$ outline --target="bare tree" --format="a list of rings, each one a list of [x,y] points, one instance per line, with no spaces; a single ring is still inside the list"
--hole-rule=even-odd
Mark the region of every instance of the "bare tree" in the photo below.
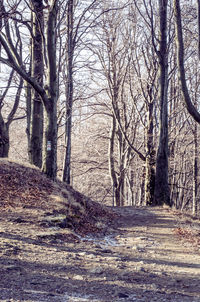
[[[39,81],[28,74],[23,64],[17,51],[13,46],[12,37],[9,32],[9,28],[7,29],[8,24],[7,19],[7,12],[0,17],[3,19],[5,26],[5,32],[1,31],[0,36],[0,43],[8,58],[1,56],[0,61],[14,69],[25,81],[29,83],[40,96],[44,105],[45,111],[45,124],[44,143],[43,160],[42,169],[50,178],[55,179],[57,171],[57,99],[58,93],[56,59],[56,28],[58,4],[58,1],[54,1],[48,7],[46,26],[46,35],[43,40],[42,47],[43,45],[43,57],[45,58],[46,70],[46,82],[44,88]]]
[[[43,86],[44,69],[43,56],[43,38],[44,30],[43,9],[43,5],[42,1],[32,0],[31,3],[31,17],[32,21],[31,44],[31,62],[30,60],[31,68],[31,76],[36,79],[41,86]],[[36,90],[33,90],[31,97],[31,109],[30,128],[30,138],[29,151],[28,149],[29,154],[30,162],[40,168],[42,167],[42,155],[43,133],[43,105],[40,96]]]
[[[168,179],[168,56],[167,33],[167,20],[168,0],[163,0],[165,1],[160,0],[159,4],[160,34],[159,49],[157,52],[159,59],[159,95],[160,106],[159,135],[159,144],[157,152],[156,163],[156,172],[155,189],[154,196],[156,204],[171,204],[170,199],[170,193]]]
[[[176,32],[177,52],[177,56],[179,72],[180,80],[182,88],[182,92],[183,94],[186,107],[191,116],[199,123],[200,123],[200,115],[199,113],[193,104],[188,90],[186,79],[184,63],[184,45],[183,41],[182,24],[181,16],[180,1],[178,0],[174,0],[174,10],[176,25]]]
[[[22,77],[17,85],[19,85],[18,86],[16,90],[16,94],[10,112],[8,113],[6,118],[4,117],[5,113],[3,115],[3,108],[6,102],[6,98],[12,81],[14,75],[14,71],[11,71],[6,88],[0,97],[0,157],[8,157],[10,145],[10,138],[9,131],[11,123],[16,119],[16,113],[18,108],[22,90],[23,86],[23,80]],[[20,118],[19,116],[18,119]]]
[[[174,9],[176,29],[177,54],[178,67],[179,71],[179,76],[182,89],[182,92],[187,110],[192,117],[196,122],[200,124],[200,114],[193,103],[188,89],[188,85],[186,79],[186,74],[184,62],[185,58],[185,54],[183,38],[182,19],[181,15],[180,2],[179,0],[174,0]],[[193,214],[195,215],[197,212],[197,178],[198,174],[197,157],[197,126],[195,123],[194,133],[193,131],[194,136],[193,169]],[[199,16],[200,12],[199,7],[199,1],[197,1],[198,3],[198,30],[199,28]],[[198,54],[199,52],[199,43],[198,45]]]
[[[72,120],[74,97],[74,73],[76,62],[78,56],[75,56],[77,51],[81,51],[80,46],[85,37],[88,33],[92,25],[95,18],[92,13],[96,6],[97,0],[93,0],[89,5],[87,3],[83,5],[84,8],[80,10],[79,3],[77,3],[73,0],[69,0],[67,5],[66,36],[66,79],[66,106],[65,129],[65,153],[63,165],[63,171],[62,180],[69,184],[71,180],[71,144]]]

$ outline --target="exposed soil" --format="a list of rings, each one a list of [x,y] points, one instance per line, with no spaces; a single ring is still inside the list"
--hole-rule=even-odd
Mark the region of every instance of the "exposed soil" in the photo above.
[[[49,202],[49,207],[34,200],[34,206],[30,201],[30,206],[23,207],[16,203],[12,204],[13,196],[7,199],[5,188],[1,187],[1,197],[2,209],[0,217],[0,301],[37,301],[68,302],[83,301],[108,302],[127,301],[162,302],[166,301],[181,302],[200,302],[200,222],[177,212],[162,208],[135,208],[131,207],[115,208],[102,208],[93,202],[93,211],[90,209],[92,202],[85,203],[85,211],[88,210],[91,216],[95,213],[95,217],[88,217],[85,212],[82,218],[77,214],[81,227],[78,226],[78,222],[73,226],[64,219],[62,211],[52,214],[53,202]],[[4,167],[4,173],[0,175],[8,176],[8,170]],[[16,183],[13,192],[20,186]],[[22,194],[18,188],[18,197]],[[42,200],[46,198],[44,193]],[[28,206],[29,200],[25,200]],[[24,187],[20,190],[24,192]]]

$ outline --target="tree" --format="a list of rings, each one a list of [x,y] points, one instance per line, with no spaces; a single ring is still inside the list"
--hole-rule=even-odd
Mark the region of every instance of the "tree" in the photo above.
[[[167,19],[168,1],[159,1],[159,14],[157,19],[156,9],[154,0],[147,3],[144,0],[140,2],[134,1],[136,7],[143,22],[143,26],[145,30],[142,35],[142,46],[137,42],[142,50],[137,63],[137,74],[146,108],[147,116],[147,123],[143,123],[146,131],[145,146],[145,171],[144,175],[145,179],[145,204],[151,205],[162,204],[164,203],[169,204],[170,196],[168,180],[168,57],[167,26]],[[156,118],[154,113],[156,112],[156,106],[160,109],[159,130],[159,139],[156,158],[155,157],[154,127]],[[159,105],[156,104],[157,97],[159,99]],[[141,72],[142,68],[146,70],[146,73]],[[158,38],[157,29],[159,26],[159,36]],[[159,76],[157,73],[159,68]]]
[[[7,116],[6,120],[3,116],[4,115],[2,111],[7,94],[10,87],[10,85],[14,75],[14,71],[12,70],[9,77],[8,81],[7,86],[0,98],[0,157],[8,157],[9,153],[10,143],[10,138],[9,131],[11,123],[15,120],[15,115],[18,108],[21,94],[23,86],[23,80],[21,77],[18,84],[18,88],[16,89],[16,93],[14,101],[10,111],[7,115]]]
[[[134,69],[131,76],[130,83],[130,87],[132,98],[137,109],[136,111],[140,117],[141,123],[143,125],[145,133],[144,136],[144,143],[145,147],[144,154],[145,167],[144,178],[144,205],[154,205],[155,172],[155,146],[154,137],[155,125],[154,118],[155,106],[157,95],[157,88],[158,66],[157,57],[155,53],[154,48],[149,46],[150,42],[150,37],[145,37],[142,45],[135,47],[134,52],[132,50],[132,60],[131,62]],[[134,87],[136,78],[141,92],[138,96],[134,96]],[[143,107],[140,113],[137,106]],[[141,69],[145,71],[146,72],[142,72]]]
[[[58,4],[58,0],[54,0],[48,7],[45,36],[42,41],[43,55],[45,59],[46,69],[46,82],[44,88],[38,80],[29,75],[21,61],[20,57],[12,42],[12,38],[7,28],[9,25],[7,21],[7,14],[5,8],[4,9],[5,13],[0,16],[3,20],[6,28],[5,32],[1,31],[0,36],[0,44],[8,58],[0,57],[0,61],[14,69],[25,81],[29,83],[40,96],[45,109],[45,119],[44,142],[43,157],[42,170],[49,178],[55,179],[57,171],[57,101],[58,93],[56,59],[56,28]],[[3,0],[1,0],[1,4],[3,5]]]
[[[94,17],[92,13],[96,6],[97,0],[93,0],[89,5],[86,3],[77,3],[73,0],[69,0],[67,5],[66,32],[66,75],[65,79],[66,85],[66,98],[65,137],[65,147],[63,167],[62,180],[70,185],[71,179],[71,161],[72,127],[72,120],[73,110],[74,96],[75,68],[81,68],[80,66],[76,66],[76,60],[80,57],[76,55],[76,51],[80,51],[82,50],[80,46],[81,44],[85,45],[83,41],[85,36],[87,36],[89,31],[93,24],[94,20],[98,18],[98,16]]]
[[[177,53],[177,57],[179,72],[180,81],[186,107],[191,116],[199,123],[200,123],[200,114],[195,107],[192,102],[191,99],[188,89],[186,80],[184,62],[184,45],[183,41],[182,24],[181,12],[180,5],[180,1],[178,0],[174,0],[174,9],[176,29],[176,33]]]
[[[159,9],[160,31],[159,49],[157,52],[159,60],[159,93],[160,109],[159,132],[159,144],[157,152],[156,161],[156,170],[155,189],[154,196],[156,204],[160,205],[165,204],[170,205],[170,193],[168,179],[168,56],[167,33],[167,10],[168,0],[159,0]]]
[[[16,112],[18,108],[22,90],[23,86],[23,82],[22,78],[20,78],[19,82],[17,78],[16,82],[17,87],[18,86],[15,90],[15,97],[12,105],[11,106],[10,112],[4,112],[3,114],[3,107],[5,106],[6,102],[6,98],[8,94],[12,82],[14,82],[15,74],[14,70],[12,70],[8,78],[7,85],[2,94],[0,97],[0,157],[8,157],[10,145],[10,137],[9,132],[10,126],[13,121],[15,118]],[[15,45],[13,43],[12,46],[13,48],[18,49],[21,57],[22,51],[22,43],[20,35],[17,27],[15,23],[12,29],[16,36],[17,37]],[[5,12],[3,4],[3,0],[0,3],[0,30],[2,29],[3,25],[3,23],[2,16]],[[5,28],[5,29],[9,36],[10,34],[9,26],[6,23]],[[8,115],[5,119],[4,115]],[[0,48],[0,55],[1,53],[1,46]],[[4,83],[6,82],[4,78]]]
[[[70,179],[71,173],[70,173],[71,151],[71,147],[72,117],[73,95],[73,65],[74,53],[76,42],[74,38],[74,0],[69,0],[68,2],[67,15],[67,49],[66,53],[67,69],[67,75],[66,82],[67,80],[66,89],[66,111],[65,134],[65,153],[63,167],[63,171],[62,180],[69,184],[70,184]]]
[[[94,29],[95,43],[90,45],[90,51],[94,54],[98,61],[98,65],[95,69],[98,73],[98,78],[105,82],[104,90],[108,93],[105,97],[109,100],[110,130],[108,152],[108,159],[110,176],[112,185],[113,197],[113,204],[120,206],[124,205],[126,193],[126,186],[130,184],[127,180],[128,170],[134,139],[134,132],[137,123],[133,122],[134,118],[133,105],[127,102],[127,99],[130,98],[128,79],[128,67],[130,63],[129,53],[130,41],[131,38],[129,30],[128,22],[123,17],[126,15],[121,7],[117,8],[109,11],[102,15],[100,26]]]
[[[43,5],[42,1],[38,0],[31,0],[31,17],[32,21],[31,44],[31,58],[30,62],[31,66],[31,76],[36,79],[41,86],[43,86],[44,69],[43,56],[43,40],[44,26]],[[30,125],[28,128],[30,128],[30,135],[29,154],[30,162],[40,168],[42,167],[42,155],[43,133],[43,105],[40,96],[36,90],[33,90],[31,96],[31,100]]]
[[[174,0],[174,11],[175,17],[176,33],[177,55],[178,66],[180,83],[181,83],[182,92],[187,110],[192,117],[196,122],[200,124],[200,114],[193,103],[188,89],[188,85],[186,79],[186,75],[184,63],[184,47],[183,36],[182,21],[180,5],[180,1],[178,0]],[[193,132],[194,136],[194,144],[193,167],[193,214],[196,215],[197,211],[197,178],[198,174],[197,157],[197,126],[195,123],[195,128]],[[199,1],[197,1],[198,3],[198,30],[200,30],[199,24],[200,8]],[[198,42],[198,54],[200,53],[199,50],[199,46],[200,44]]]

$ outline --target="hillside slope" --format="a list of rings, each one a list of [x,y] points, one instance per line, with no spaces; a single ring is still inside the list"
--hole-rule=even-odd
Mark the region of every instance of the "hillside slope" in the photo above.
[[[23,165],[19,163],[5,159],[0,159],[0,199],[1,213],[8,213],[19,222],[24,220],[30,223],[44,227],[44,232],[46,227],[58,227],[67,228],[79,232],[97,232],[102,230],[107,220],[111,219],[113,215],[105,208],[99,204],[90,200],[90,199],[76,191],[70,186],[65,184],[61,181],[53,182],[40,172],[40,170],[30,165]]]

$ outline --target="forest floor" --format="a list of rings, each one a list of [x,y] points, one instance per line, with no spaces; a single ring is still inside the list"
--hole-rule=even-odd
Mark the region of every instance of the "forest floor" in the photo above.
[[[0,214],[0,301],[29,301],[76,302],[74,301],[103,302],[131,301],[158,302],[200,302],[200,221],[189,216],[170,209],[158,207],[149,208],[145,207],[136,208],[132,207],[114,208],[106,208],[109,214],[107,220],[99,219],[99,230],[92,233],[91,229],[84,234],[84,230],[77,232],[71,228],[44,223],[44,214],[49,215],[48,209],[35,206],[17,207],[12,206],[9,199],[9,208],[3,204],[3,209]],[[8,173],[4,165],[4,179]],[[18,189],[18,196],[22,193]],[[14,184],[16,189],[19,184]]]

